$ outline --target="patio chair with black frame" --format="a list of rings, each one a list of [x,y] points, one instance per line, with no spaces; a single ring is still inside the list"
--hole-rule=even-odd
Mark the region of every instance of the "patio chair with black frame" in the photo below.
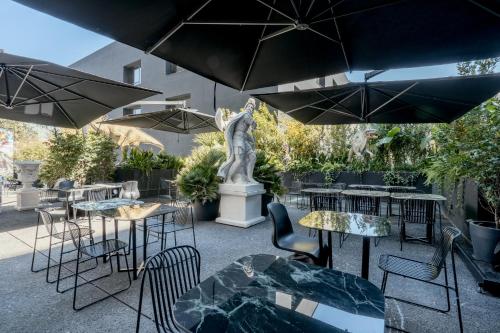
[[[431,306],[391,296],[384,296],[389,299],[392,299],[412,305],[443,313],[449,312],[451,308],[450,295],[450,290],[454,290],[456,297],[456,302],[460,331],[463,332],[463,327],[458,287],[454,254],[454,247],[455,241],[462,233],[455,227],[448,226],[443,229],[440,243],[436,249],[431,260],[427,262],[424,262],[397,256],[384,254],[379,257],[379,268],[384,271],[381,287],[382,292],[385,294],[389,274],[411,279],[444,288],[446,290],[447,304],[447,308],[443,309],[432,307]],[[451,251],[451,260],[454,285],[449,286],[446,258]],[[434,282],[440,275],[442,270],[444,273],[445,284]]]
[[[339,194],[312,194],[312,211],[341,211],[341,202]],[[313,236],[314,238],[316,235],[316,230],[309,229],[309,237]],[[344,234],[339,233],[339,238],[341,243]]]
[[[187,201],[174,201],[171,205],[177,208],[171,219],[167,221],[163,220],[160,222],[157,220],[151,223],[148,223],[147,232],[146,243],[149,244],[150,233],[160,240],[160,247],[162,251],[167,247],[167,238],[168,234],[173,234],[174,242],[174,246],[177,246],[177,232],[191,229],[193,237],[193,244],[196,249],[195,225],[193,210],[191,203]],[[144,228],[140,225],[135,226],[139,229]]]
[[[173,309],[176,302],[184,293],[197,286],[200,282],[200,266],[201,258],[199,252],[191,246],[184,245],[166,249],[149,258],[145,265],[145,269],[140,288],[138,313],[136,327],[136,332],[140,331],[141,313],[144,301],[146,281],[149,283],[150,293],[150,297],[153,307],[153,318],[158,332],[181,332],[173,317]]]
[[[74,252],[76,248],[64,251],[63,243],[71,240],[71,236],[68,230],[58,231],[54,218],[51,212],[54,209],[37,209],[38,217],[32,256],[31,271],[34,272],[46,271],[46,282],[51,283],[57,282],[56,290],[59,291],[59,284],[61,280],[70,277],[74,275],[67,275],[61,278],[61,265],[76,261],[74,258],[63,262],[63,255]],[[49,238],[49,245],[46,265],[42,268],[35,268],[35,259],[36,255],[39,251],[37,248],[39,240]],[[53,248],[58,245],[62,245],[61,246],[58,262],[52,258]],[[94,231],[86,227],[82,227],[81,230],[82,237],[89,237]],[[53,280],[49,279],[50,273],[50,268],[58,267],[57,279]],[[47,233],[45,236],[40,236],[41,232],[40,227],[42,221]],[[97,265],[97,261],[96,260],[96,266],[92,267],[86,270],[94,269]],[[51,262],[57,262],[54,264]]]
[[[401,200],[401,213],[398,222],[400,230],[400,250],[402,251],[404,241],[417,241],[425,243],[432,244],[435,238],[435,232],[436,212],[439,218],[439,228],[442,233],[442,221],[440,204],[436,201],[431,200],[411,199]],[[411,236],[407,235],[407,224],[415,224],[426,225],[427,231],[427,236],[425,237]]]
[[[342,195],[342,201],[343,211],[350,213],[357,213],[367,215],[381,216],[381,198],[376,196],[369,196],[347,195]],[[349,234],[345,234],[342,238],[339,245],[341,248],[343,243],[347,238]],[[380,238],[376,237],[374,243],[375,246],[379,246]]]
[[[169,203],[170,203],[178,199],[178,195],[177,186],[174,180],[172,180],[161,178],[159,182],[158,195],[158,199],[161,200],[165,200]]]
[[[287,187],[287,191],[284,196],[284,203],[286,204],[287,200],[286,200],[288,197],[290,205],[292,204],[292,198],[295,197],[296,201],[296,207],[299,208],[299,204],[302,205],[301,201],[302,195],[301,191],[302,187],[302,183],[299,181],[292,181],[291,186]]]
[[[132,282],[127,258],[125,249],[127,248],[128,244],[117,239],[109,239],[105,241],[101,241],[92,243],[88,243],[84,240],[81,227],[77,224],[73,222],[66,221],[66,227],[69,231],[73,242],[77,250],[76,270],[74,275],[73,296],[73,309],[77,311],[113,296],[130,288]],[[125,261],[128,278],[128,286],[108,294],[104,297],[98,299],[81,306],[77,306],[77,300],[78,288],[82,287],[82,286],[107,277],[113,274],[112,256],[115,255],[118,267],[119,267],[120,253],[121,250]],[[83,258],[84,256],[94,259],[105,256],[109,256],[110,273],[91,279],[85,279],[84,283],[78,284],[78,278],[83,271],[80,271],[81,258]]]

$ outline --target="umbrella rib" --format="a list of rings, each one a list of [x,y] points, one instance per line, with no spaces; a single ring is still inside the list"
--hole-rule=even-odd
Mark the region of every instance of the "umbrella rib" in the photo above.
[[[290,22],[254,22],[243,22],[215,21],[187,21],[183,23],[185,24],[183,25],[209,25],[232,26],[288,26],[294,23]]]
[[[30,105],[37,105],[43,104],[52,103],[54,102],[45,102],[35,101],[37,102],[27,103],[24,102],[20,104],[13,105],[13,107],[25,106]],[[72,101],[81,100],[84,98],[78,97],[77,98],[61,99],[57,100],[60,102],[65,102]],[[29,101],[28,99],[27,101]]]
[[[409,93],[406,95],[422,98],[440,101],[441,102],[451,103],[456,104],[468,106],[472,106],[473,107],[477,105],[477,103],[473,102],[456,100],[452,99],[441,98],[432,96],[421,95],[419,94]],[[371,88],[378,91],[385,90],[394,93],[396,93],[396,91],[389,89],[385,88]]]
[[[433,118],[434,118],[441,122],[447,123],[449,121],[444,120],[444,119],[433,114],[427,111],[426,111],[415,105],[411,105],[411,104],[406,102],[403,100],[400,101],[406,104],[406,107],[413,107],[417,109],[419,111],[425,114],[427,114]],[[393,96],[381,90],[376,88],[371,88],[374,90],[390,98]],[[393,109],[386,112],[381,112],[384,113],[393,112],[398,109]]]
[[[340,30],[338,25],[337,20],[334,15],[334,11],[332,7],[331,12],[334,19],[334,23],[337,33],[338,38],[340,43],[341,48],[348,71],[351,72],[351,68],[349,63],[347,55],[341,35]]]
[[[58,91],[62,90],[71,86],[76,85],[80,83],[87,81],[85,80],[79,80],[81,81],[74,82],[63,87],[54,89],[50,91],[44,93],[32,98],[26,100],[12,105],[15,107],[15,106],[19,106],[26,105],[26,102],[30,100],[35,100],[39,98],[41,98]]]
[[[113,107],[99,101],[76,92],[54,83],[33,74],[31,76],[36,79],[46,83],[62,89],[72,94],[76,95],[92,102],[99,105],[107,108],[111,110],[115,109],[115,107]]]
[[[373,10],[390,6],[394,5],[400,2],[407,1],[409,0],[392,0],[394,1],[390,1],[387,3],[375,6],[362,9],[352,12],[336,16],[335,18],[341,18],[369,11]]]
[[[295,13],[296,13],[297,18],[301,17],[300,16],[300,14],[298,10],[294,1],[295,0],[289,0],[293,8]]]
[[[298,20],[291,17],[283,12],[272,6],[268,4],[262,0],[255,0],[259,3],[267,7],[273,11],[274,11],[284,17],[295,23]]]
[[[173,35],[185,24],[185,20],[182,20],[155,43],[150,47],[145,50],[145,54],[149,54],[154,51],[166,41]],[[189,21],[202,10],[213,0],[207,0],[188,17],[186,21]]]
[[[415,82],[400,92],[395,95],[391,98],[370,112],[365,116],[365,119],[369,117],[376,112],[384,107],[390,103],[394,101],[411,89],[416,86],[419,82]]]
[[[308,25],[307,30],[308,30],[321,36],[335,43],[343,45],[342,44],[340,41],[336,40],[329,36],[318,31],[314,29],[309,26]]]
[[[500,14],[496,12],[488,7],[473,0],[469,0],[469,2],[477,6],[487,12],[499,18],[500,18]]]
[[[286,113],[286,114],[294,112],[302,109],[307,107],[311,107],[315,105],[323,102],[328,100],[328,97],[324,96],[320,94],[320,95],[323,99],[316,101],[312,103],[301,106],[298,107],[284,112]],[[343,95],[344,94],[346,94],[343,92],[341,93],[340,93],[330,97],[331,98]]]
[[[8,105],[10,105],[10,93],[9,89],[8,74],[11,70],[7,68],[6,67],[6,72],[4,77],[5,81],[6,95],[6,99],[5,103]]]
[[[33,66],[30,66],[24,77],[21,82],[11,100],[9,104],[10,107],[12,107],[12,105],[24,84],[26,80],[30,74],[30,73],[33,68]]]
[[[258,42],[248,69],[245,76],[240,92],[244,90],[246,86],[249,77],[252,70],[259,50],[261,45],[262,39],[265,33],[266,29],[267,26],[264,26],[261,33],[261,37]],[[272,12],[271,8],[267,17],[267,22],[271,18]],[[274,0],[273,4],[275,4],[277,0]]]
[[[362,120],[361,118],[357,116],[350,113],[349,113],[334,109],[333,107],[327,109],[323,109],[318,107],[312,107],[318,109],[324,111],[322,112],[306,123],[309,124],[320,117],[327,112],[334,113],[346,116],[357,119],[358,120]]]
[[[291,24],[288,25],[288,26],[284,28],[271,33],[265,36],[261,37],[262,38],[258,41],[260,42],[273,38],[288,32],[292,31],[296,29],[296,26]]]
[[[79,128],[76,123],[64,108],[56,99],[49,95],[47,97],[52,100],[55,105],[59,108],[61,112],[66,118],[75,128]],[[40,93],[43,93],[43,89],[42,89],[28,79],[27,78],[26,83],[27,83]],[[13,74],[20,78],[22,77],[20,76],[14,69]]]
[[[305,16],[307,17],[309,14],[312,8],[315,3],[316,0],[312,0],[310,3],[310,4],[306,12]]]
[[[192,128],[196,128],[207,127],[203,124],[207,124],[209,126],[213,127],[217,129],[217,127],[213,125],[213,124],[208,121],[212,119],[213,118],[208,119],[204,119],[199,116],[195,114],[192,114],[193,116],[201,121],[198,125],[192,127]]]
[[[345,1],[346,0],[341,0],[336,3],[330,6],[324,10],[317,14],[313,17],[312,18],[313,20],[319,17],[325,13],[336,7],[338,5]]]
[[[361,88],[359,88],[347,96],[343,98],[338,102],[334,101],[332,98],[325,95],[319,91],[317,91],[315,92],[324,98],[325,98],[334,104],[339,106],[345,110],[345,112],[347,112],[357,117],[357,115],[356,115],[343,105],[341,103],[349,99],[356,94],[361,91]]]

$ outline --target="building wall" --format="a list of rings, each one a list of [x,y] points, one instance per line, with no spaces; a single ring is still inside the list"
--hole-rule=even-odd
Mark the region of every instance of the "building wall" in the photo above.
[[[137,61],[141,61],[141,87],[152,89],[162,92],[162,95],[151,96],[148,100],[160,101],[180,95],[191,94],[190,106],[198,111],[214,115],[214,82],[192,72],[182,69],[175,73],[166,75],[166,61],[155,56],[146,54],[142,51],[118,42],[113,42],[71,65],[69,67],[117,81],[123,81],[123,73],[124,67]],[[178,155],[188,155],[193,147],[193,136],[150,130],[144,130],[164,144],[166,151]],[[237,110],[243,106],[249,97],[248,93],[243,93],[217,83],[216,90],[216,107],[223,107]],[[123,108],[111,111],[108,115],[109,120],[123,116]],[[152,112],[161,110],[160,106],[143,106],[142,112]],[[273,92],[273,88],[265,91]]]

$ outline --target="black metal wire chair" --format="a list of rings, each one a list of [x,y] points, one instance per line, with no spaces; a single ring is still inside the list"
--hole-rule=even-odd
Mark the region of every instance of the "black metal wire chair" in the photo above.
[[[34,272],[46,271],[46,282],[51,283],[57,282],[57,290],[59,290],[59,283],[61,279],[60,270],[61,265],[75,261],[76,259],[67,260],[63,262],[63,254],[74,252],[76,248],[64,252],[63,243],[71,240],[71,236],[69,232],[65,230],[61,231],[57,229],[50,209],[38,209],[38,217],[31,263],[31,271]],[[38,252],[37,248],[39,240],[49,238],[49,245],[46,264],[41,268],[35,268],[35,257]],[[53,248],[58,245],[61,245],[60,253],[58,261],[52,258]],[[58,272],[57,279],[53,280],[50,279],[50,268],[59,267]],[[82,237],[89,237],[94,231],[90,229],[82,227],[81,229]],[[45,236],[40,236],[41,232],[40,227],[43,224],[47,232]],[[73,275],[71,275],[63,277],[64,280]],[[91,269],[96,268],[94,267],[90,268]]]
[[[52,205],[56,203],[60,203],[59,196],[59,190],[57,189],[45,188],[47,189],[41,189],[40,192],[40,204],[43,206],[48,206]]]
[[[385,294],[385,291],[389,274],[400,276],[423,282],[444,288],[446,290],[447,302],[447,309],[442,309],[389,296],[384,297],[394,299],[409,304],[436,311],[446,313],[450,311],[451,305],[449,291],[453,290],[456,295],[457,310],[460,328],[460,332],[463,332],[463,328],[456,271],[454,253],[454,241],[462,234],[457,228],[448,226],[443,229],[440,244],[436,249],[432,259],[428,262],[423,262],[392,255],[380,255],[378,267],[384,271],[382,282],[381,289]],[[452,270],[454,282],[454,286],[449,286],[446,258],[451,251]],[[440,275],[442,270],[444,272],[445,284],[434,282]]]
[[[142,306],[144,301],[144,295],[146,280],[149,284],[151,301],[152,301],[155,325],[158,332],[179,332],[180,330],[176,324],[173,317],[173,307],[177,300],[185,293],[196,286],[200,283],[200,266],[201,258],[199,252],[194,248],[188,245],[184,245],[164,250],[149,258],[146,263],[140,291],[137,321],[136,326],[136,332],[139,332]]]
[[[301,191],[302,187],[302,183],[299,181],[292,181],[291,186],[287,187],[287,191],[284,196],[284,202],[286,205],[287,199],[291,206],[292,202],[292,198],[295,197],[296,199],[296,207],[299,208],[299,205],[302,205],[302,195]]]
[[[342,195],[342,201],[343,211],[351,213],[356,213],[368,215],[381,216],[381,198],[379,197],[366,196],[346,195]],[[343,236],[339,245],[342,247],[343,242],[347,239],[348,235]],[[376,237],[375,240],[375,246],[378,246],[380,238]]]
[[[158,199],[162,199],[168,201],[166,202],[170,203],[178,199],[178,190],[177,185],[174,180],[165,179],[161,178],[159,182],[158,193]]]
[[[76,223],[67,221],[66,226],[71,236],[71,238],[77,250],[76,270],[74,275],[73,298],[73,309],[77,311],[115,295],[130,288],[132,282],[129,269],[128,261],[125,249],[127,248],[128,244],[117,239],[111,239],[104,241],[91,243],[87,243],[83,237],[82,228]],[[112,255],[116,255],[117,266],[120,266],[119,260],[120,257],[119,252],[122,250],[126,265],[126,271],[128,275],[128,286],[111,293],[109,293],[104,297],[81,306],[77,306],[77,291],[79,287],[93,282],[109,276],[113,273]],[[80,271],[81,259],[84,255],[97,261],[97,257],[110,256],[109,264],[110,266],[110,273],[91,279],[85,279],[84,283],[78,284],[79,275],[84,271]]]
[[[341,211],[341,202],[340,198],[338,194],[313,194],[312,199],[312,211]],[[309,236],[316,237],[316,230],[309,229]],[[342,233],[339,233],[340,242],[342,242],[343,237],[344,237]]]
[[[171,220],[158,222],[148,223],[147,238],[147,243],[151,233],[160,239],[162,250],[166,248],[167,234],[173,234],[174,240],[174,246],[177,246],[177,232],[191,229],[192,231],[194,248],[196,248],[196,240],[194,222],[194,217],[192,205],[187,201],[175,201],[171,204],[177,209],[173,215]],[[138,230],[143,226],[137,225]]]
[[[442,233],[442,224],[441,211],[439,203],[431,200],[408,199],[401,201],[401,212],[398,223],[400,228],[400,249],[402,252],[403,246],[403,241],[417,241],[432,244],[435,237],[435,225],[436,217],[439,217],[439,228]],[[431,228],[430,238],[411,236],[407,234],[406,230],[407,224],[416,224],[427,225],[427,228]]]

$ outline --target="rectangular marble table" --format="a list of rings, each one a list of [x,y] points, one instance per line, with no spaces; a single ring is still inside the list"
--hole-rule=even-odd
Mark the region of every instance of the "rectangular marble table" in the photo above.
[[[328,264],[331,269],[333,265],[332,256],[332,251],[333,247],[331,233],[334,232],[362,236],[363,240],[362,255],[362,261],[361,276],[368,280],[369,273],[370,239],[373,237],[385,237],[390,234],[391,224],[389,218],[354,213],[350,213],[330,211],[315,211],[310,213],[300,220],[299,224],[305,227],[318,230],[319,247],[323,249],[322,231],[328,231]]]
[[[385,311],[384,296],[380,289],[368,281],[354,275],[338,271],[266,254],[259,254],[241,258],[202,282],[179,298],[175,304],[173,313],[176,325],[181,331],[202,333],[221,332],[282,332],[286,333],[305,332],[333,332],[378,333],[384,332],[384,315]]]

